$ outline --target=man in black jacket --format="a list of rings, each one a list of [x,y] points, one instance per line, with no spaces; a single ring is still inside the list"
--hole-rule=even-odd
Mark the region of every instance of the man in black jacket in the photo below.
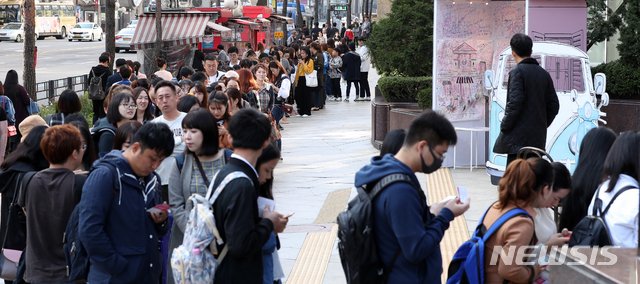
[[[355,88],[356,95],[354,101],[355,102],[364,100],[364,94],[360,94],[359,89],[361,58],[359,54],[355,52],[355,43],[351,42],[348,46],[350,51],[343,55],[343,62],[342,69],[344,72],[344,77],[347,82],[346,98],[343,102],[349,102],[349,97],[352,83],[354,84]]]
[[[113,74],[109,68],[110,57],[109,53],[105,52],[100,55],[99,60],[99,64],[93,67],[89,73],[87,82],[90,82],[94,76],[102,78],[102,88],[106,89],[108,78]],[[92,100],[93,104],[93,123],[94,125],[97,119],[102,118],[106,116],[103,106],[103,100]]]
[[[116,70],[119,71],[108,77],[108,78],[105,89],[105,94],[109,95],[108,94],[109,88],[114,84],[117,82],[122,81],[123,79],[119,72],[121,67],[127,64],[125,59],[117,59],[115,63]]]
[[[219,252],[224,251],[224,246],[228,246],[228,252],[217,269],[214,284],[228,283],[257,284],[263,283],[263,273],[262,248],[269,239],[272,232],[281,233],[286,226],[288,219],[275,211],[271,212],[268,208],[263,211],[263,219],[259,215],[257,200],[259,195],[260,184],[255,166],[258,158],[269,143],[271,132],[271,126],[267,117],[253,108],[248,108],[238,111],[229,122],[229,132],[234,151],[227,165],[221,169],[213,183],[213,189],[217,188],[227,175],[240,171],[250,178],[237,178],[228,183],[215,202],[213,206],[217,227],[224,244],[217,247]]]
[[[500,133],[494,146],[494,153],[508,154],[507,165],[515,159],[518,151],[523,147],[534,147],[545,150],[547,129],[551,125],[559,109],[559,103],[552,79],[548,72],[540,66],[536,59],[530,58],[533,44],[531,38],[523,34],[515,34],[510,41],[513,57],[517,65],[510,70],[505,113],[500,128]]]
[[[318,33],[322,31],[321,27],[320,29],[319,27],[319,23],[317,22],[314,23],[314,27],[311,31],[311,36],[314,42],[315,41],[318,39]]]

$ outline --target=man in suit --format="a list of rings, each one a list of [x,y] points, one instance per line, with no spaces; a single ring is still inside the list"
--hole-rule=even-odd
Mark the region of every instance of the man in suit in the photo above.
[[[217,247],[218,251],[224,254],[225,245],[228,250],[227,254],[216,271],[214,284],[231,283],[239,283],[258,284],[263,283],[263,273],[262,248],[269,239],[272,232],[281,233],[286,226],[288,219],[275,211],[265,208],[262,219],[259,215],[257,200],[259,195],[260,185],[255,167],[257,160],[270,141],[271,127],[269,120],[265,115],[252,108],[248,108],[238,111],[229,122],[229,139],[234,148],[234,152],[226,166],[221,169],[213,183],[212,188],[216,189],[229,174],[240,171],[249,178],[238,178],[229,182],[213,204],[215,219],[221,238],[225,243]]]
[[[117,59],[115,63],[117,72],[114,74],[108,77],[108,78],[105,89],[105,94],[108,95],[109,89],[115,83],[123,80],[122,76],[120,74],[120,68],[125,65],[126,65],[126,60],[121,58],[122,59]]]

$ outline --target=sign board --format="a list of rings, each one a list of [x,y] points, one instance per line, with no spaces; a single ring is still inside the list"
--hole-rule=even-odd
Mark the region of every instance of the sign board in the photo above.
[[[274,35],[274,37],[280,39],[284,38],[284,33],[282,32],[275,32]]]
[[[295,30],[295,24],[287,24],[287,31],[290,31]]]
[[[203,37],[202,48],[205,49],[212,49],[214,48],[213,41],[213,35],[204,35]]]
[[[333,6],[333,10],[336,11],[347,11],[347,5],[345,4],[336,4],[334,5]]]

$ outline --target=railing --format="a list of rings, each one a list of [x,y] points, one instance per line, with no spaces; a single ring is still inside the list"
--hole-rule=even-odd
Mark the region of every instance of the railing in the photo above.
[[[38,104],[47,104],[53,99],[59,96],[64,90],[69,89],[76,91],[79,95],[83,95],[85,90],[87,89],[87,85],[88,75],[81,75],[79,76],[69,77],[61,79],[51,80],[43,82],[37,83],[36,87],[37,99]]]

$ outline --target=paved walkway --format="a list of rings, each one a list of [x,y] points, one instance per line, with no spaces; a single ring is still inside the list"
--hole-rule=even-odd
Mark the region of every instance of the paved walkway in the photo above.
[[[283,214],[295,212],[285,232],[280,235],[282,247],[279,253],[285,274],[284,283],[324,283],[329,284],[346,283],[337,249],[335,233],[335,218],[339,212],[343,211],[348,200],[355,196],[353,185],[355,172],[369,163],[371,158],[379,153],[370,143],[371,131],[371,106],[369,102],[327,102],[326,108],[313,113],[310,117],[290,117],[290,124],[283,124],[283,160],[275,169],[274,192],[277,210]],[[471,233],[485,209],[497,198],[497,188],[490,185],[490,180],[484,169],[480,168],[470,173],[468,169],[451,170],[453,184],[467,187],[471,198],[471,208],[465,216],[468,227],[464,228],[464,222],[457,222],[458,226],[457,232],[467,230]],[[428,192],[427,196],[441,196],[427,190],[427,179],[425,175],[418,174],[423,189]],[[373,92],[379,77],[372,69],[369,80]],[[439,186],[431,186],[435,190],[439,190]],[[456,238],[465,238],[464,234]],[[352,90],[351,99],[355,95]]]

